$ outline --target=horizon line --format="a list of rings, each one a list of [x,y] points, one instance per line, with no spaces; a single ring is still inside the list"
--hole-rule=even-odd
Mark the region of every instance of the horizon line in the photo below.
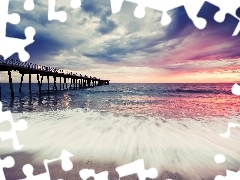
[[[149,82],[113,82],[109,84],[226,84],[239,83],[237,82],[151,82],[153,83]],[[9,84],[9,82],[0,82],[2,84]],[[19,82],[13,82],[13,84],[19,84]],[[39,84],[36,82],[32,82],[31,84]],[[28,82],[23,82],[23,84],[29,84]],[[48,84],[45,82],[43,82],[43,84]],[[54,82],[50,82],[51,85]],[[240,81],[239,82],[240,84]]]

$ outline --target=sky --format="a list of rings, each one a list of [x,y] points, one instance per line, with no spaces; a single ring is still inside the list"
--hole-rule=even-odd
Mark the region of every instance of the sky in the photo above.
[[[204,18],[208,21],[206,29],[201,30],[197,29],[187,15],[184,7],[179,7],[168,12],[173,20],[169,26],[162,26],[160,22],[162,16],[162,12],[147,8],[145,18],[139,19],[134,16],[134,11],[136,4],[125,1],[120,12],[116,14],[112,14],[111,9],[110,0],[82,0],[82,4],[80,8],[76,9],[71,8],[70,4],[70,0],[58,0],[56,6],[56,10],[63,10],[67,12],[67,21],[63,23],[56,20],[48,21],[48,6],[46,0],[35,0],[35,10],[28,12],[23,9],[24,0],[10,0],[9,13],[18,12],[21,17],[21,21],[18,25],[7,24],[6,34],[10,37],[15,37],[25,39],[24,30],[26,27],[31,26],[35,28],[36,34],[34,38],[35,42],[25,48],[31,55],[29,62],[52,67],[78,73],[103,79],[109,79],[111,83],[172,83],[207,82],[211,83],[224,82],[233,82],[240,81],[240,53],[239,48],[240,44],[240,40],[239,36],[231,37],[234,30],[238,23],[238,20],[232,16],[228,15],[223,23],[219,23],[215,22],[213,17],[218,8],[206,3],[199,12],[199,16]],[[14,75],[14,81],[19,82],[20,76],[16,72]],[[2,75],[2,81],[7,81],[6,73]],[[15,54],[9,58],[18,59],[18,55]]]

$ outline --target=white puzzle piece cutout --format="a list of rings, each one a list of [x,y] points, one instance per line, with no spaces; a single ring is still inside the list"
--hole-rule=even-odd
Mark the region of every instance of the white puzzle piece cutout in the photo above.
[[[206,0],[195,0],[197,1],[189,0],[125,0],[129,2],[136,3],[137,5],[136,10],[135,8],[134,15],[138,18],[143,18],[145,14],[145,7],[160,11],[162,12],[162,16],[161,23],[163,25],[167,25],[171,22],[171,18],[167,13],[168,11],[181,6],[184,6],[187,13],[189,17],[193,22],[195,26],[199,29],[203,29],[206,27],[207,21],[204,19],[197,16],[205,1]],[[240,18],[236,15],[236,11],[240,5],[240,1],[238,0],[208,0],[208,2],[219,7],[220,11],[216,13],[214,19],[218,22],[223,22],[227,13],[231,14],[231,15],[240,20]],[[115,0],[110,0],[111,4],[112,12],[114,14],[118,13],[121,9],[124,0]],[[235,36],[239,33],[240,25],[239,26],[238,25],[233,33],[233,36]]]
[[[93,179],[96,180],[108,180],[108,172],[106,171],[96,174],[95,171],[96,170],[90,169],[82,169],[79,173],[80,177],[84,180],[86,180],[91,177],[95,178]]]
[[[214,180],[239,180],[240,178],[240,171],[236,172],[231,171],[227,170],[226,171],[226,176],[224,176],[220,175],[216,176]]]
[[[155,168],[151,168],[147,170],[145,170],[144,164],[144,160],[142,159],[135,161],[131,163],[121,166],[116,168],[117,173],[118,171],[119,177],[119,178],[134,174],[137,174],[139,179],[140,180],[146,180],[146,178],[156,178],[158,176],[158,172]]]
[[[2,160],[0,157],[0,180],[6,180],[4,173],[3,168],[10,168],[14,166],[15,164],[15,163],[14,159],[10,156],[7,157]]]
[[[235,172],[227,170],[226,171],[226,176],[218,175],[213,179],[216,180],[239,180],[240,178],[240,171]],[[240,124],[236,124],[236,123],[229,122],[228,125],[227,132],[223,134],[220,134],[221,137],[226,138],[230,137],[230,132],[232,127],[233,128],[240,127]],[[222,163],[224,163],[226,159],[224,155],[222,154],[216,154],[214,158],[215,162],[219,164]]]
[[[13,147],[15,150],[19,150],[23,148],[23,145],[20,145],[18,139],[16,132],[18,131],[22,131],[26,130],[28,126],[27,122],[23,119],[20,120],[16,122],[13,121],[13,118],[11,112],[9,111],[2,112],[2,104],[0,101],[0,124],[5,121],[8,121],[11,125],[11,130],[7,132],[0,132],[0,137],[2,141],[10,139],[14,140],[13,141]]]
[[[226,132],[227,133],[220,133],[220,136],[224,138],[228,138],[230,136],[231,128],[233,128],[240,127],[240,124],[236,124],[236,123],[229,122],[228,124],[228,128]]]
[[[55,9],[56,4],[56,0],[48,0],[48,19],[49,21],[56,20],[60,21],[61,22],[65,22],[67,19],[67,13],[64,11],[60,11],[56,12]],[[70,4],[72,8],[79,8],[81,5],[81,0],[71,0],[71,3]]]
[[[48,0],[48,20],[50,21],[55,20],[59,20],[61,22],[65,22],[67,19],[67,13],[64,11],[60,11],[56,12],[55,10],[56,0]]]
[[[34,4],[34,0],[26,0],[24,4],[24,9],[28,11],[32,11],[34,9],[35,5]]]
[[[29,53],[25,52],[25,47],[34,42],[33,38],[35,34],[36,33],[34,28],[32,27],[28,27],[26,28],[24,34],[25,32],[26,39],[21,39],[9,37],[6,37],[6,25],[8,22],[12,24],[18,24],[20,21],[20,15],[15,13],[10,15],[8,13],[9,0],[1,0],[0,3],[0,51],[0,55],[1,55],[6,59],[15,53],[18,53],[19,57],[22,62],[26,62],[30,57]]]
[[[239,96],[240,94],[240,87],[236,82],[232,87],[232,94],[237,95]]]
[[[217,164],[224,163],[225,161],[225,156],[221,154],[216,154],[218,155],[215,155],[214,159]]]
[[[24,173],[26,176],[26,178],[21,180],[51,180],[50,178],[50,174],[48,166],[48,164],[59,160],[63,161],[61,163],[62,168],[64,171],[68,171],[72,169],[73,168],[73,164],[71,160],[70,159],[73,155],[67,151],[66,150],[62,150],[60,157],[55,159],[49,160],[45,160],[43,161],[46,172],[41,174],[35,175],[33,175],[33,166],[29,164],[24,165],[22,169]]]
[[[81,5],[81,0],[71,0],[71,4],[70,4],[72,8],[75,8],[76,9],[80,7]]]

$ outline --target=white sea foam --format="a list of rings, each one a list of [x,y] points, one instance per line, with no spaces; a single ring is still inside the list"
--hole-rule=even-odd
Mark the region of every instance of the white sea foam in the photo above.
[[[144,159],[147,168],[154,167],[158,169],[159,173],[166,170],[174,173],[178,173],[184,175],[188,174],[191,179],[198,179],[207,177],[214,172],[219,172],[220,170],[233,169],[237,170],[240,166],[240,147],[239,128],[231,129],[231,136],[227,139],[219,137],[219,133],[224,133],[227,129],[227,122],[232,122],[239,123],[239,117],[223,118],[208,118],[198,121],[191,119],[184,119],[178,120],[147,117],[149,118],[126,117],[122,116],[118,117],[108,113],[101,113],[87,110],[77,109],[72,110],[43,112],[17,113],[13,114],[14,119],[25,119],[28,123],[28,130],[18,133],[19,140],[24,146],[23,151],[36,153],[36,160],[45,158],[49,159],[58,157],[62,149],[65,149],[74,155],[75,160],[87,160],[103,162],[114,162],[118,165],[122,165],[140,159]],[[11,141],[0,142],[1,151],[7,153],[11,152],[12,148]],[[214,159],[216,154],[223,154],[226,158],[226,162],[221,164],[217,164]],[[6,123],[1,125],[9,129],[9,125]]]

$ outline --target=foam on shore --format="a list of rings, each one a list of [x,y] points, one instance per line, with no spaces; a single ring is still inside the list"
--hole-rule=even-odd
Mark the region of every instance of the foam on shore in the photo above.
[[[121,165],[140,159],[144,159],[147,168],[152,167],[157,168],[159,173],[166,171],[183,175],[187,175],[193,179],[200,179],[208,176],[221,170],[230,169],[239,169],[240,165],[240,140],[239,136],[240,130],[237,128],[231,130],[231,136],[227,139],[221,138],[218,134],[226,132],[228,122],[240,123],[239,117],[219,118],[206,118],[199,121],[188,118],[179,120],[169,119],[165,119],[161,117],[143,117],[115,116],[110,113],[103,113],[78,109],[43,112],[19,113],[13,113],[14,120],[23,119],[27,120],[29,126],[27,130],[23,132],[18,132],[19,141],[24,145],[23,151],[31,153],[35,153],[35,160],[48,159],[55,158],[59,156],[62,149],[65,149],[73,154],[76,161],[82,160],[83,161],[91,160],[104,163],[111,162]],[[10,141],[4,141],[0,143],[2,153],[9,153],[14,152]],[[226,162],[222,164],[217,164],[214,160],[214,156],[220,153],[226,156]],[[4,123],[5,128],[8,129],[9,125]]]

